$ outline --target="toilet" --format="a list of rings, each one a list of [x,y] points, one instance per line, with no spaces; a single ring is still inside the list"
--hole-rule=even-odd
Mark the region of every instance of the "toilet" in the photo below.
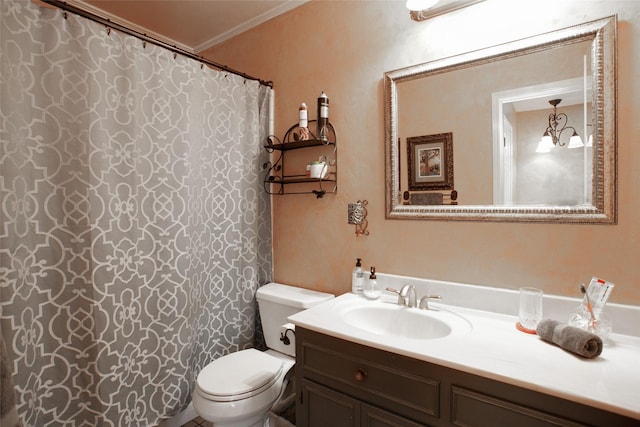
[[[268,424],[269,410],[278,402],[292,374],[295,361],[295,336],[293,330],[293,325],[287,324],[287,318],[296,313],[333,298],[334,295],[276,283],[270,283],[259,288],[256,294],[263,332],[268,349],[265,353],[252,348],[229,354],[214,360],[202,369],[197,377],[195,390],[192,396],[193,405],[197,413],[204,419],[213,423],[214,427],[262,427]]]

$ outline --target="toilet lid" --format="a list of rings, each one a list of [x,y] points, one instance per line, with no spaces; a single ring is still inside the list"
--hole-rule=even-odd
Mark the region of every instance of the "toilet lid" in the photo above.
[[[272,385],[279,377],[283,368],[283,361],[270,355],[254,349],[248,349],[226,355],[211,362],[200,372],[197,378],[197,386],[209,399],[220,401],[238,400],[250,397],[261,392]]]

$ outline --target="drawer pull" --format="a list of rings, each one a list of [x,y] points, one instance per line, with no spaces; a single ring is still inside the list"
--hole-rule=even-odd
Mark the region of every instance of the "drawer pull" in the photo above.
[[[354,376],[355,381],[360,382],[366,381],[365,380],[367,376],[367,372],[362,368],[359,368],[355,371]]]

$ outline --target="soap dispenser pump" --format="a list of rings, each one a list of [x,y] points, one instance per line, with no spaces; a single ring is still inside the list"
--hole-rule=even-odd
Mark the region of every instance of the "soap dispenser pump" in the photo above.
[[[382,291],[378,285],[376,273],[374,265],[370,269],[370,274],[369,278],[365,283],[363,292],[365,296],[370,299],[377,299],[381,297]]]
[[[354,268],[352,272],[352,293],[357,294],[362,294],[363,292],[365,277],[365,273],[362,267],[361,258],[357,258],[357,261]]]

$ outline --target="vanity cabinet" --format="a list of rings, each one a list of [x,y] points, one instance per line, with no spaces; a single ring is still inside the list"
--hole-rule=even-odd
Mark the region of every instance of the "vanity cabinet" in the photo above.
[[[273,153],[272,160],[264,165],[266,171],[264,181],[264,188],[267,193],[280,195],[287,194],[305,194],[312,193],[318,198],[322,198],[326,193],[337,193],[337,140],[335,130],[329,122],[326,128],[326,139],[322,140],[317,138],[309,129],[301,129],[297,124],[287,130],[282,141],[276,141],[276,137],[270,136],[264,147],[269,153]],[[325,175],[321,178],[311,178],[306,172],[306,166],[309,161],[325,159],[326,169]],[[309,124],[312,129],[315,124],[316,120],[310,120]]]
[[[298,386],[296,401],[296,427],[314,427],[367,426],[372,427],[393,426],[397,427],[436,426],[498,427],[503,426],[588,426],[619,427],[640,425],[640,421],[538,392],[423,361],[347,341],[298,327],[296,331],[296,382]],[[526,365],[522,369],[533,369]]]

